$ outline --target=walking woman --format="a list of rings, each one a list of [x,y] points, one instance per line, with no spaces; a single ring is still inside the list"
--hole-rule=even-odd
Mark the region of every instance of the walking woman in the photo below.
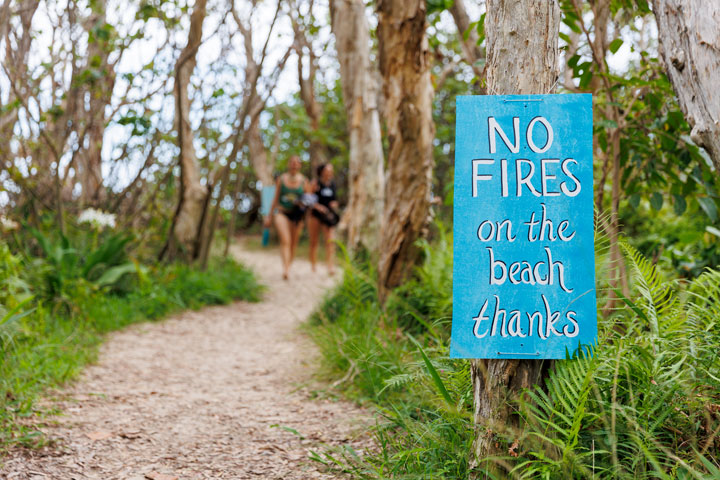
[[[302,227],[305,210],[301,202],[303,194],[307,191],[308,184],[307,180],[300,172],[301,165],[299,157],[293,156],[289,159],[288,171],[280,175],[276,182],[275,194],[269,213],[264,222],[265,227],[269,227],[273,220],[279,236],[281,247],[281,255],[283,267],[283,279],[288,280],[290,266],[294,258]]]
[[[338,208],[338,202],[336,196],[336,187],[334,181],[334,172],[332,164],[324,164],[317,167],[317,179],[311,187],[311,191],[317,195],[317,202],[312,206],[308,220],[308,226],[310,241],[310,250],[309,255],[313,271],[315,271],[317,258],[317,249],[319,241],[320,231],[322,231],[325,242],[326,261],[329,274],[334,276],[334,259],[335,255],[334,228],[339,221]]]

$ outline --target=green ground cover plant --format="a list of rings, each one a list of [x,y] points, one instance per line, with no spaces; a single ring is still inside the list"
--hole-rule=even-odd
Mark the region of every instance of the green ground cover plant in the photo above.
[[[206,272],[184,264],[162,264],[149,268],[131,260],[125,252],[129,237],[110,232],[88,241],[87,236],[80,234],[75,239],[55,238],[34,231],[35,241],[25,249],[26,255],[13,255],[6,244],[0,243],[0,424],[0,451],[16,444],[32,446],[42,444],[45,440],[26,418],[48,414],[36,405],[39,395],[74,378],[87,363],[95,359],[98,347],[106,333],[133,323],[158,319],[183,309],[197,309],[206,305],[225,304],[235,300],[259,301],[261,288],[252,273],[242,265],[230,259],[216,259]]]
[[[513,478],[576,479],[595,478],[720,479],[720,272],[709,269],[693,280],[666,280],[658,268],[629,244],[621,243],[632,279],[632,295],[609,315],[599,314],[599,343],[573,358],[555,362],[547,383],[512,401],[523,427],[495,433],[511,447],[503,457],[483,459],[473,472],[469,471],[470,455],[473,438],[472,395],[469,362],[448,359],[449,329],[452,311],[451,292],[452,258],[451,239],[442,230],[432,245],[424,243],[425,261],[413,280],[394,292],[383,310],[378,302],[372,269],[367,264],[349,263],[342,284],[325,301],[306,327],[322,352],[321,374],[349,398],[374,406],[380,419],[372,430],[377,442],[377,450],[361,454],[347,448],[314,453],[314,459],[356,478],[435,478],[464,479],[473,474],[480,478],[508,478],[493,473],[493,466],[503,465]],[[600,298],[608,290],[601,273],[607,262],[605,238],[597,242]]]

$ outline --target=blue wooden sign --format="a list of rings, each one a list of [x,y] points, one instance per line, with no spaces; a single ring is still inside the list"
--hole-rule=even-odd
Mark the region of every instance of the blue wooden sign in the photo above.
[[[592,98],[590,94],[566,95],[457,96],[454,201],[454,253],[451,358],[494,358],[559,359],[573,354],[580,345],[594,344],[597,338],[593,214]]]

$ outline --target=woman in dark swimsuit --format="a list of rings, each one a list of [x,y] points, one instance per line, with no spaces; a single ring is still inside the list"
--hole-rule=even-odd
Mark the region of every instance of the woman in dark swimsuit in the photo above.
[[[334,274],[334,259],[335,255],[334,228],[339,219],[337,214],[338,204],[336,197],[336,188],[333,179],[334,173],[332,164],[323,164],[317,168],[317,179],[311,187],[311,191],[317,195],[318,200],[312,207],[308,220],[308,226],[310,241],[310,250],[309,255],[313,271],[315,271],[320,230],[322,231],[325,243],[326,262],[330,276]]]
[[[304,211],[300,202],[302,195],[306,192],[308,183],[306,179],[300,172],[301,163],[299,157],[294,156],[289,159],[287,172],[279,176],[276,183],[275,194],[270,211],[264,222],[266,228],[270,226],[273,218],[281,244],[281,255],[283,267],[283,278],[287,280],[289,276],[289,269],[294,257],[302,226],[302,221],[304,217]]]

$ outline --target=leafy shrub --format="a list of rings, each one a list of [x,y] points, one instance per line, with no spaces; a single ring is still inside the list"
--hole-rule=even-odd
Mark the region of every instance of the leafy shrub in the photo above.
[[[636,296],[622,299],[626,305],[608,317],[599,316],[599,342],[594,349],[569,360],[557,361],[546,383],[512,400],[524,427],[497,439],[515,446],[504,457],[483,460],[512,466],[511,477],[555,479],[614,478],[710,479],[720,477],[717,459],[720,455],[720,271],[708,270],[690,284],[664,281],[658,269],[627,243],[623,243]],[[374,405],[380,418],[373,430],[379,448],[363,457],[348,448],[315,453],[313,459],[358,478],[467,478],[473,431],[469,362],[448,359],[446,319],[451,315],[451,251],[448,237],[441,234],[438,245],[424,245],[426,257],[415,278],[392,294],[384,311],[378,304],[372,268],[348,265],[342,285],[321,306],[308,330],[322,352],[321,373],[346,395]],[[485,462],[475,473],[479,478],[495,478]]]
[[[425,256],[423,265],[417,269],[417,277],[390,294],[384,309],[379,306],[374,269],[367,261],[347,264],[341,285],[324,302],[311,318],[307,330],[319,347],[323,359],[319,373],[349,397],[376,405],[380,419],[374,431],[379,450],[364,458],[348,448],[342,448],[313,454],[314,459],[338,470],[352,473],[359,478],[467,478],[468,456],[472,442],[471,393],[468,362],[447,359],[446,343],[449,336],[449,320],[451,315],[452,267],[451,236],[441,229],[434,245],[421,243]]]
[[[678,283],[664,281],[655,267],[631,246],[623,244],[631,268],[639,297],[634,301],[624,299],[628,307],[610,322],[602,322],[598,345],[593,351],[574,359],[557,363],[544,388],[531,391],[523,407],[528,435],[523,443],[525,451],[515,470],[521,478],[717,478],[718,469],[712,460],[720,455],[720,316],[720,272],[708,270],[685,290],[678,290]]]
[[[37,290],[40,296],[48,300],[63,301],[68,305],[68,300],[75,297],[80,289],[89,289],[107,287],[117,290],[129,291],[132,285],[120,283],[124,276],[137,273],[139,266],[129,260],[125,249],[132,237],[124,233],[88,231],[79,231],[71,243],[70,238],[62,234],[53,237],[31,228],[31,233],[37,244],[39,257],[29,257],[29,271],[34,285],[43,286]]]
[[[453,254],[451,237],[445,229],[443,225],[438,223],[437,236],[436,240],[431,244],[426,240],[422,240],[418,243],[422,249],[424,261],[410,280],[395,290],[387,302],[386,307],[388,315],[397,319],[398,324],[407,331],[414,334],[418,334],[428,332],[445,343],[449,340],[452,314],[452,268]],[[428,323],[428,319],[432,320],[433,324]]]

